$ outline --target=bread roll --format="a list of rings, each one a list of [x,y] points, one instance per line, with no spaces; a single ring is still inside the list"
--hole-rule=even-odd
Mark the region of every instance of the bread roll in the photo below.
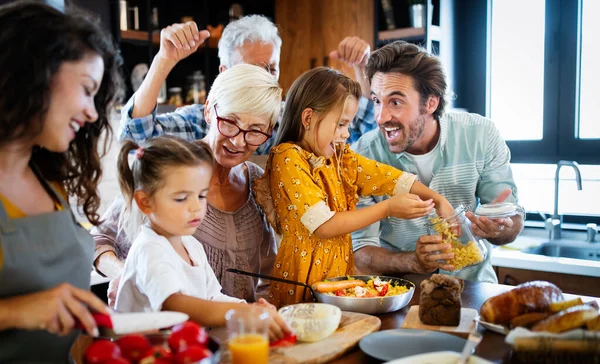
[[[460,322],[462,302],[461,299],[461,294],[464,288],[464,281],[451,276],[439,274],[433,274],[430,278],[422,281],[420,285],[421,289],[419,308],[419,317],[422,323],[429,325],[458,326]]]
[[[533,281],[519,285],[512,290],[491,298],[484,302],[480,310],[480,315],[484,321],[496,324],[505,325],[509,323],[512,318],[531,312],[547,312],[551,303],[557,301],[563,301],[563,296],[561,290],[553,284],[545,281]]]
[[[583,326],[588,321],[596,319],[599,315],[598,310],[595,309],[586,305],[579,305],[567,309],[553,315],[533,326],[531,330],[536,332],[545,331],[543,332],[559,333],[571,330]]]

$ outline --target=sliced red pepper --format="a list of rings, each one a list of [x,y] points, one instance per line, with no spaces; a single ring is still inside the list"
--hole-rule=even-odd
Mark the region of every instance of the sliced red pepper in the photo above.
[[[389,283],[383,286],[381,291],[379,292],[379,296],[385,296],[387,293],[389,289]]]
[[[346,295],[343,290],[337,290],[339,291],[335,291],[335,295],[338,296],[346,296]]]
[[[284,336],[284,338],[274,341],[270,343],[270,347],[285,347],[292,346],[296,344],[297,338],[295,334],[289,334],[289,333]]]

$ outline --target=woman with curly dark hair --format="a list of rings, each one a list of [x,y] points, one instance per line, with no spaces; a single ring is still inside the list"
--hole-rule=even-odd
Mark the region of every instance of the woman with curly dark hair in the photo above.
[[[0,82],[0,362],[18,363],[22,362],[69,363],[69,350],[79,332],[72,329],[79,320],[90,335],[98,332],[89,310],[106,311],[105,305],[89,291],[90,275],[94,243],[87,231],[78,224],[67,202],[69,197],[76,201],[92,224],[99,224],[98,210],[100,200],[97,188],[102,173],[100,159],[107,149],[110,108],[120,93],[121,79],[119,74],[120,58],[111,41],[105,34],[96,20],[71,8],[64,13],[39,2],[18,2],[0,7]]]

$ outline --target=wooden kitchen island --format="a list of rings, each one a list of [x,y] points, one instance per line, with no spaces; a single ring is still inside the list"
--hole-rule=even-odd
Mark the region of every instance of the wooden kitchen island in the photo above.
[[[514,288],[511,286],[487,283],[482,283],[470,281],[465,281],[462,297],[462,307],[479,309],[486,299]],[[510,363],[510,347],[504,342],[505,336],[486,330],[482,341],[476,349],[475,354],[485,359],[498,363]],[[421,281],[429,277],[429,275],[419,274],[410,274],[400,277],[413,282],[417,287],[412,299],[407,307],[399,311],[378,316],[381,320],[381,326],[380,330],[386,330],[400,328],[402,324],[410,306],[419,304],[420,292],[420,285]],[[331,361],[331,363],[344,364],[380,363],[382,362],[366,354],[357,347],[336,360]],[[595,298],[582,296],[584,302],[585,302],[599,299]],[[565,294],[566,300],[576,296]]]

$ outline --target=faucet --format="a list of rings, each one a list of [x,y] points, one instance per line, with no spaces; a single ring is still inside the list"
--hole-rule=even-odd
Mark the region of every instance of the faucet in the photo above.
[[[558,214],[559,188],[559,176],[560,170],[562,166],[568,166],[572,167],[575,171],[575,175],[577,184],[577,189],[582,191],[582,185],[581,176],[578,163],[574,161],[568,161],[560,160],[557,164],[555,175],[554,206],[554,212],[552,218],[550,222],[552,234],[552,239],[557,240],[561,239],[562,220],[562,216]]]

